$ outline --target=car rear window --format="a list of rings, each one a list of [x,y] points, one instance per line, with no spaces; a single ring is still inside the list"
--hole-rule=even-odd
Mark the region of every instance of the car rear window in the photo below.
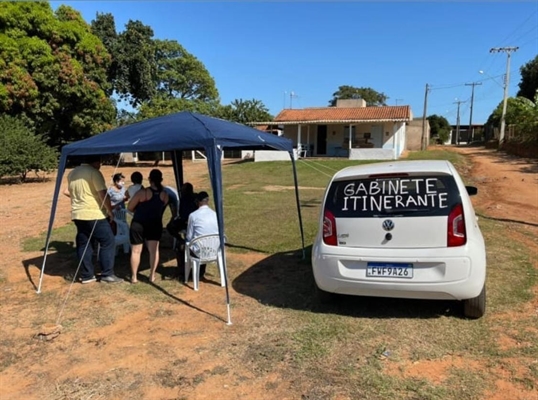
[[[361,178],[333,181],[329,190],[325,204],[325,208],[332,212],[335,217],[344,218],[348,217],[359,218],[390,216],[439,216],[448,215],[453,206],[461,201],[457,186],[452,176],[448,175],[437,175],[406,176],[390,176]]]

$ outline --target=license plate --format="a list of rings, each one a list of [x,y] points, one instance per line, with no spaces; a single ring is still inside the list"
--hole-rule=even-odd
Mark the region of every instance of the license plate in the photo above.
[[[389,263],[369,262],[367,265],[366,277],[382,277],[405,278],[413,278],[413,264],[401,263]]]

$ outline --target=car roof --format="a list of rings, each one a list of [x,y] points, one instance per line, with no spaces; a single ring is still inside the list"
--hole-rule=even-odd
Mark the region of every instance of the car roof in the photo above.
[[[453,175],[454,168],[450,162],[446,160],[414,160],[412,161],[396,161],[373,163],[358,165],[345,168],[337,172],[333,178],[335,180],[344,179],[361,175],[385,174],[396,173],[439,173]]]

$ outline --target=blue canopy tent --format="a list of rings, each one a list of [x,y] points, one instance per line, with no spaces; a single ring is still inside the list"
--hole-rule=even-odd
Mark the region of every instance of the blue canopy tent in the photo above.
[[[182,151],[204,150],[207,156],[210,178],[218,221],[221,244],[224,243],[224,223],[223,214],[221,160],[223,149],[268,150],[288,151],[292,162],[296,199],[303,252],[305,258],[304,237],[299,199],[296,168],[291,140],[267,133],[236,123],[191,112],[180,112],[117,128],[95,136],[64,146],[61,153],[46,240],[43,262],[37,292],[41,293],[41,287],[60,188],[68,157],[89,155],[112,154],[124,152],[159,152],[168,151],[172,152],[176,182],[178,188],[183,184]],[[224,256],[225,285],[228,310],[228,323],[230,323],[229,300],[226,263]]]

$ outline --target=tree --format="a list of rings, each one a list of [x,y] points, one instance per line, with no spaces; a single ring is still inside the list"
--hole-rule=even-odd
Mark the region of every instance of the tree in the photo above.
[[[59,146],[72,141],[82,139],[110,128],[115,116],[115,109],[106,93],[109,87],[107,79],[107,71],[110,61],[110,56],[100,40],[91,31],[78,12],[67,6],[60,6],[54,14],[48,2],[0,2],[0,113],[20,117],[34,126],[37,134],[46,137],[49,145]]]
[[[517,96],[524,97],[532,101],[535,97],[538,89],[538,55],[535,58],[524,65],[520,68],[521,78],[519,85],[519,90]]]
[[[225,119],[243,124],[247,124],[251,122],[264,122],[273,120],[273,116],[269,112],[266,106],[259,100],[254,99],[248,100],[237,99],[232,101],[230,105],[224,106],[222,112],[222,118]]]
[[[141,105],[137,114],[137,120],[143,120],[156,117],[184,111],[190,111],[221,118],[222,116],[222,107],[218,101],[211,101],[207,102],[195,100],[190,100],[178,98],[171,98],[155,97],[154,99]]]
[[[375,91],[375,90],[369,87],[361,87],[359,88],[351,86],[346,85],[342,86],[339,86],[338,90],[333,94],[333,98],[329,102],[329,106],[336,106],[336,101],[339,99],[361,99],[365,100],[368,106],[385,106],[388,98],[384,93]]]
[[[538,94],[534,97],[534,102],[524,97],[511,97],[507,99],[507,106],[505,118],[506,125],[516,125],[516,131],[520,139],[524,141],[529,140],[538,140]],[[502,100],[489,117],[486,124],[493,127],[499,127],[501,119],[503,103]]]
[[[445,117],[434,114],[427,117],[430,127],[430,137],[437,137],[444,143],[447,141],[450,135],[451,126],[449,122]]]
[[[115,20],[113,15],[109,13],[97,13],[96,19],[91,22],[91,30],[93,34],[99,37],[108,52],[111,56],[111,61],[109,64],[107,71],[107,80],[110,84],[106,91],[108,96],[111,97],[116,87],[116,82],[118,71],[118,59],[117,61],[118,53],[118,35],[116,31]]]
[[[34,134],[33,129],[24,123],[21,118],[17,118],[9,116],[2,116],[0,119],[0,131],[3,133],[0,136],[0,176],[19,176],[22,181],[26,180],[28,172],[33,171],[37,174],[40,171],[49,172],[57,167],[58,155],[57,151],[46,144],[42,136]]]
[[[203,64],[194,56],[186,51],[177,41],[171,40],[156,40],[155,43],[157,71],[156,82],[156,87],[161,96],[172,98],[177,98],[201,101],[211,101],[218,99],[218,92],[215,85],[215,82]]]

